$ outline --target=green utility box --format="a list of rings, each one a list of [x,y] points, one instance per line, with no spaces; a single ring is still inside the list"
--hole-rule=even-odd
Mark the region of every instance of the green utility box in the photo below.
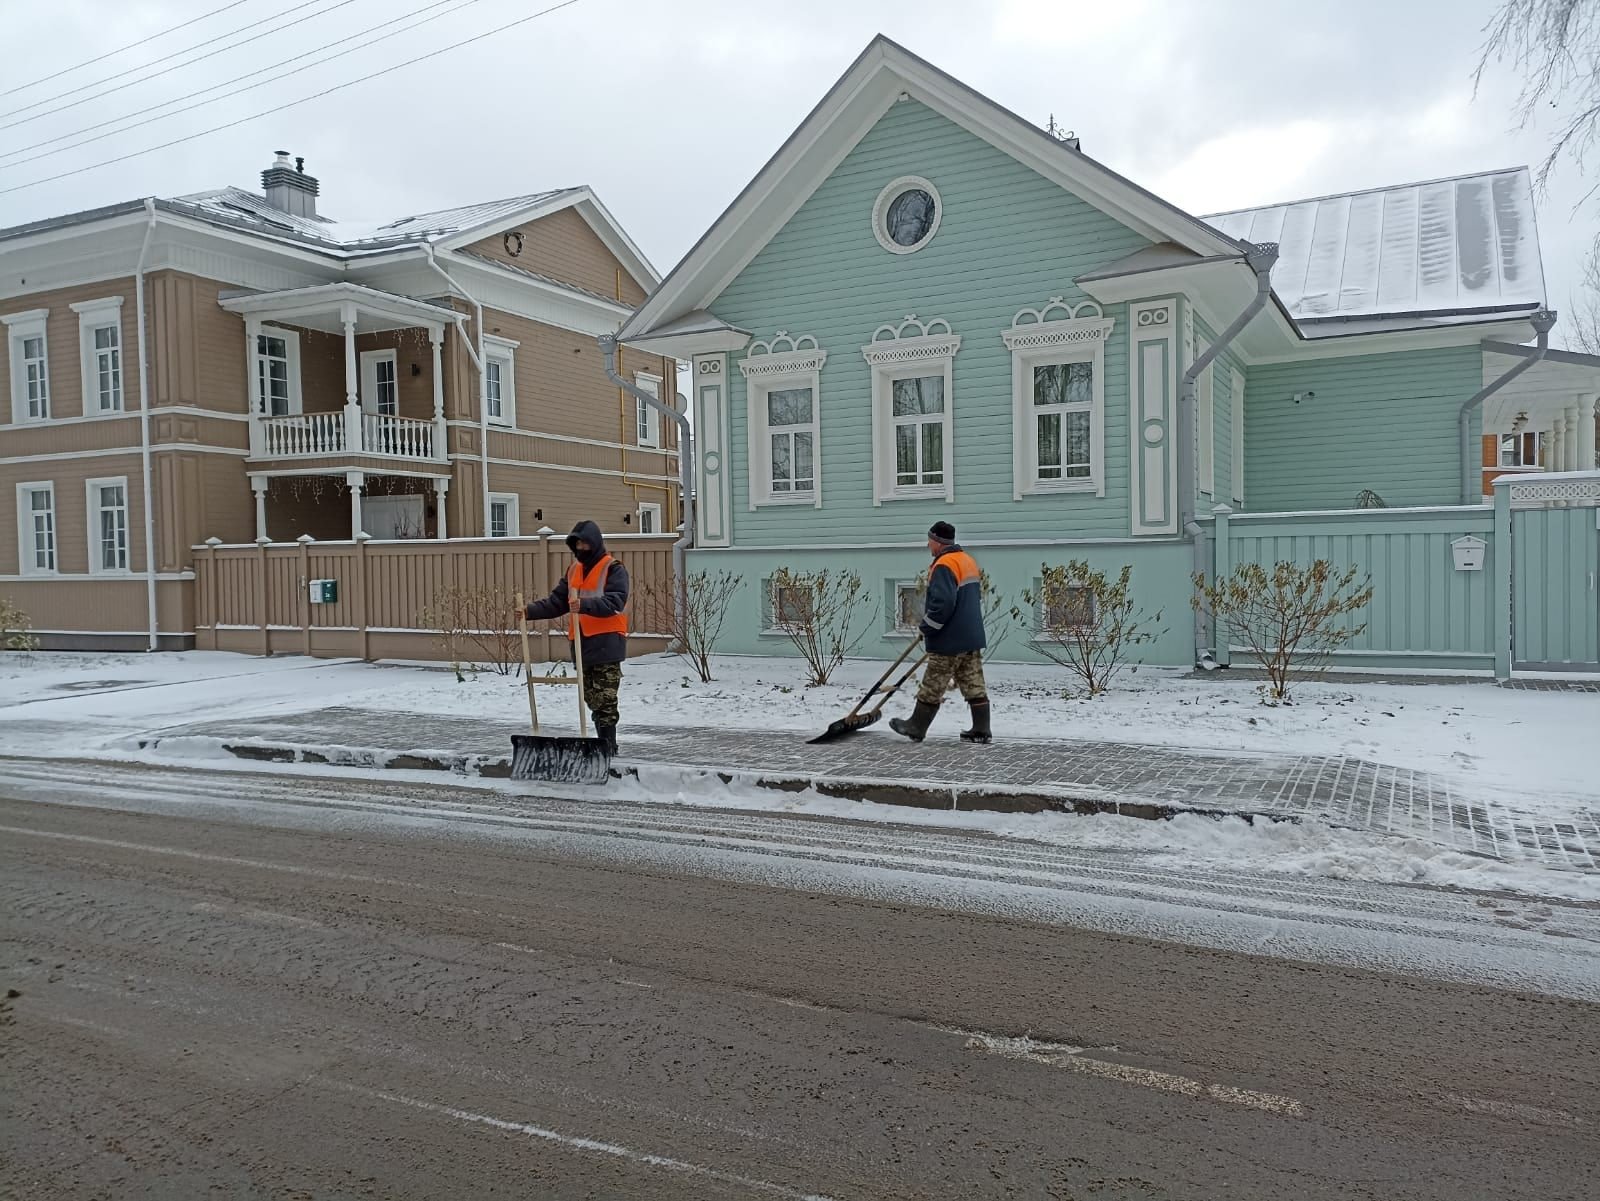
[[[325,604],[338,603],[338,581],[334,579],[314,579],[309,581],[309,599],[311,604]]]

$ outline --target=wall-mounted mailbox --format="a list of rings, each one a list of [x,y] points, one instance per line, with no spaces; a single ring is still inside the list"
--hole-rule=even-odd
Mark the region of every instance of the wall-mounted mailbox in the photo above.
[[[323,604],[338,603],[338,581],[334,579],[314,579],[309,581],[308,586],[310,604]]]
[[[1485,540],[1468,534],[1451,542],[1455,571],[1483,571],[1487,544]]]

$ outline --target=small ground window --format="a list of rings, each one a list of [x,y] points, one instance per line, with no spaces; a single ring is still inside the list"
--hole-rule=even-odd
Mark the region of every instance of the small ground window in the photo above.
[[[1040,627],[1042,631],[1051,633],[1088,628],[1094,625],[1096,618],[1095,600],[1093,592],[1086,587],[1069,587],[1046,598],[1039,614]]]
[[[772,583],[770,593],[770,614],[768,628],[777,631],[807,627],[813,622],[815,594],[813,589],[804,585]]]
[[[919,629],[925,613],[926,587],[922,582],[900,582],[895,585],[894,593],[895,631],[901,633],[913,633]]]

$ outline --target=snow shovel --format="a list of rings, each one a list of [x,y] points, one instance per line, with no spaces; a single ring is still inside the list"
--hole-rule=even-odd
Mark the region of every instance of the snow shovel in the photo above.
[[[517,597],[522,647],[532,727],[532,735],[513,735],[512,779],[561,783],[606,784],[609,779],[609,760],[602,741],[588,736],[586,708],[583,693],[581,635],[572,639],[576,670],[575,677],[553,676],[533,677],[524,597],[519,593]],[[577,684],[580,737],[542,735],[535,696],[535,684],[560,685]]]
[[[898,657],[846,716],[833,722],[822,734],[807,741],[811,744],[830,742],[863,729],[879,720],[884,705],[906,682],[927,658],[926,652],[908,667],[885,688],[885,683],[920,643],[921,639],[915,639],[907,645]],[[863,708],[875,696],[879,697],[875,705],[868,709]]]

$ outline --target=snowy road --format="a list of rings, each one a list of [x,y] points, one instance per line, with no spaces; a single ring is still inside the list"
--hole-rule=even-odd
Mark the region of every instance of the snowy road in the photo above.
[[[1171,873],[1136,853],[1049,846],[979,834],[654,805],[602,804],[421,784],[0,759],[0,973],[16,992],[0,1018],[8,1087],[0,1104],[0,1194],[31,1196],[585,1197],[1576,1197],[1593,1195],[1600,1088],[1600,912],[1593,907],[1233,871]]]

